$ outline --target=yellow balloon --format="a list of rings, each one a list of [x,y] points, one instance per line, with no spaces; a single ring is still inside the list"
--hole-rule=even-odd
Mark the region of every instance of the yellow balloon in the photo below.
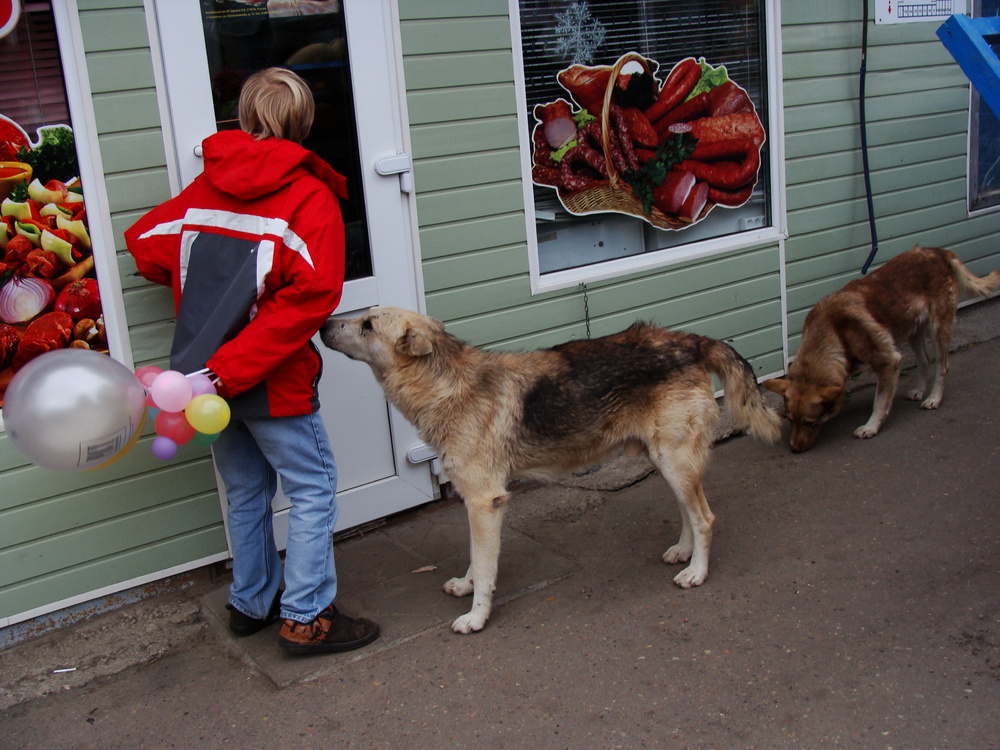
[[[188,421],[194,429],[201,433],[208,434],[215,434],[221,432],[229,423],[231,416],[230,407],[223,397],[212,394],[202,394],[191,399],[184,411]]]

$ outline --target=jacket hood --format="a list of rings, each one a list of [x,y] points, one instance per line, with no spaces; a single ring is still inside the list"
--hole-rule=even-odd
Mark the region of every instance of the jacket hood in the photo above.
[[[214,134],[203,141],[204,177],[214,189],[240,200],[252,200],[274,193],[299,177],[311,174],[330,187],[339,198],[347,199],[346,179],[315,154],[294,142],[276,138],[258,140],[251,135],[239,130],[228,130]]]

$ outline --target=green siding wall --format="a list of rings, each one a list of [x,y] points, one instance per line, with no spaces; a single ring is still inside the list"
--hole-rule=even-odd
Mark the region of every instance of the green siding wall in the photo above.
[[[781,3],[786,137],[786,161],[789,238],[786,246],[790,351],[796,351],[805,314],[817,300],[858,276],[871,247],[860,148],[858,89],[861,55],[863,6],[852,2],[805,3],[788,0]],[[935,34],[937,23],[911,23],[894,25],[869,25],[865,103],[873,199],[879,245],[876,265],[918,244],[950,247],[979,275],[1000,266],[1000,213],[968,218],[966,208],[967,143],[969,84]]]
[[[532,295],[530,290],[508,2],[499,0],[460,4],[419,0],[400,0],[399,5],[427,308],[429,313],[446,321],[455,334],[479,345],[504,348],[532,348],[586,336],[585,300],[581,289]],[[780,298],[779,254],[773,245],[753,252],[730,253],[707,260],[676,265],[658,272],[593,284],[586,290],[592,335],[604,335],[642,318],[733,341],[761,375],[783,368]]]
[[[120,589],[127,581],[225,554],[226,543],[213,467],[205,450],[184,446],[178,458],[168,463],[157,461],[150,453],[151,429],[148,424],[141,440],[127,455],[106,468],[84,473],[59,473],[29,465],[5,436],[0,434],[0,573],[0,623],[16,622],[20,613],[40,609],[96,591]],[[165,364],[172,330],[173,310],[169,292],[140,280],[121,239],[122,231],[146,210],[169,196],[165,158],[142,0],[80,0],[80,16],[115,238],[117,255],[136,365]]]

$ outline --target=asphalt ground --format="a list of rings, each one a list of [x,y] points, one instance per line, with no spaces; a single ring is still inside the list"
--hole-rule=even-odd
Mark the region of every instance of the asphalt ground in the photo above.
[[[736,436],[715,446],[705,490],[717,519],[709,578],[703,586],[685,592],[670,583],[678,569],[659,560],[680,531],[676,504],[662,480],[640,459],[623,459],[552,485],[526,487],[512,500],[505,522],[496,607],[485,630],[465,637],[452,633],[448,624],[470,605],[440,591],[445,579],[465,572],[468,534],[460,502],[451,499],[400,515],[377,530],[337,543],[342,608],[379,619],[384,635],[369,648],[348,654],[292,658],[278,648],[276,627],[238,641],[224,628],[225,581],[202,581],[0,650],[0,748],[167,748],[282,747],[415,748],[1000,748],[1000,378],[1000,304],[996,299],[961,311],[944,404],[928,412],[903,399],[908,374],[880,436],[863,442],[850,434],[869,414],[874,388],[858,379],[843,411],[806,454]]]

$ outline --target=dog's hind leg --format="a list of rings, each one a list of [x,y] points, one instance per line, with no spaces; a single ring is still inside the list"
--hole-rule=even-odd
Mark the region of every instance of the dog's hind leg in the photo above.
[[[928,385],[932,386],[930,392],[920,406],[924,409],[935,409],[939,407],[942,401],[946,378],[949,368],[949,351],[954,325],[954,312],[950,308],[941,314],[931,325],[931,337],[936,345],[937,355],[933,378],[928,381]]]
[[[470,528],[470,566],[464,578],[452,578],[443,586],[446,592],[455,596],[473,595],[472,609],[453,622],[452,629],[456,632],[465,634],[481,630],[490,615],[498,568],[503,513],[507,498],[506,492],[471,495],[465,498]]]
[[[679,540],[663,554],[662,560],[670,565],[691,560],[688,566],[674,577],[674,582],[683,589],[701,585],[707,578],[714,517],[703,490],[702,479],[707,463],[712,426],[690,417],[686,420],[678,420],[678,425],[684,425],[677,432],[669,428],[660,433],[660,439],[650,446],[649,456],[676,495],[681,515],[682,528]],[[713,410],[715,406],[714,399],[710,399]],[[710,410],[708,414],[718,413]]]
[[[907,392],[907,400],[921,401],[930,388],[929,374],[929,366],[930,362],[927,349],[927,331],[921,328],[910,338],[909,343],[914,353],[918,371],[918,380],[913,389]]]

